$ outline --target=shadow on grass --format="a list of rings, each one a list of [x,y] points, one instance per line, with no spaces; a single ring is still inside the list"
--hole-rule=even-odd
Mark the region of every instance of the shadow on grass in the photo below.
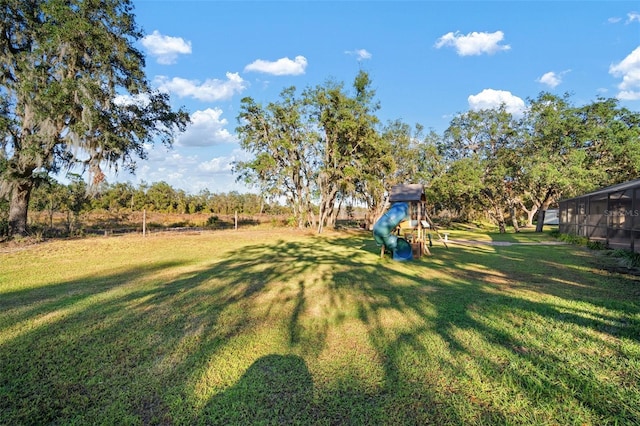
[[[51,423],[96,423],[169,424],[175,423],[236,424],[406,424],[521,423],[626,422],[640,415],[633,402],[638,401],[638,355],[622,348],[621,338],[637,344],[640,331],[638,301],[629,298],[638,282],[593,273],[577,249],[566,247],[460,247],[432,250],[435,254],[407,264],[378,259],[379,252],[368,232],[333,238],[319,237],[251,244],[201,265],[167,262],[151,266],[139,265],[125,272],[4,295],[0,307],[6,310],[0,320],[0,423],[42,424]],[[565,355],[591,345],[602,349],[619,366],[606,366],[607,360],[596,353],[574,358]],[[252,342],[248,336],[265,330],[284,335],[283,342]],[[383,375],[377,385],[364,385],[370,377],[356,370],[379,364]],[[352,355],[353,362],[331,369],[321,364],[326,357]],[[216,356],[236,364],[231,372],[209,371]],[[633,369],[628,377],[603,378],[601,372],[623,373],[625,361]],[[587,360],[601,364],[601,371],[570,364]],[[314,380],[310,368],[336,374]],[[355,322],[361,323],[364,336],[345,327]],[[332,340],[343,325],[346,334],[337,346]],[[35,327],[24,323],[35,316],[41,319]],[[230,348],[230,343],[243,339],[250,343]],[[205,382],[206,375],[229,377]],[[560,340],[562,333],[572,335],[573,340]],[[401,325],[392,324],[390,318],[400,317]],[[193,391],[202,382],[203,394]],[[365,345],[352,343],[362,336]]]
[[[390,307],[436,318],[428,325],[400,335],[394,342],[382,339],[375,345],[389,355],[386,372],[390,388],[398,388],[406,378],[396,373],[407,351],[429,354],[434,349],[420,338],[426,333],[438,333],[455,360],[440,360],[451,372],[452,382],[458,382],[457,395],[466,393],[460,388],[480,371],[489,382],[498,377],[497,386],[506,381],[512,384],[512,397],[526,398],[533,407],[557,405],[556,412],[545,413],[549,422],[612,421],[631,422],[640,415],[635,403],[640,398],[636,389],[639,380],[637,343],[640,339],[640,307],[637,299],[628,296],[638,294],[638,281],[599,272],[585,263],[586,252],[567,247],[521,246],[486,248],[470,246],[437,252],[435,265],[424,259],[419,262],[426,267],[443,273],[445,277],[429,279],[429,273],[424,274],[424,280],[413,280],[417,286],[428,286],[429,292],[420,292],[410,286],[398,286],[389,297],[386,290],[363,278],[353,281],[369,283],[359,288],[379,303],[370,303],[362,307],[364,321],[376,325],[381,313]],[[517,414],[493,409],[490,397],[471,392],[466,395],[476,410],[471,416],[474,422],[503,424],[506,420],[532,422],[532,414]],[[442,408],[448,420],[466,422],[470,419],[457,417],[465,410]],[[586,408],[582,416],[560,412],[566,405]],[[598,350],[604,353],[575,357],[570,354]],[[636,365],[632,374],[616,363]],[[488,344],[494,353],[482,351],[476,343]],[[603,371],[610,371],[622,377],[602,378]],[[579,363],[589,359],[600,365],[595,368]],[[431,305],[436,311],[435,315],[423,309]],[[634,342],[635,349],[628,350],[625,342]],[[494,322],[495,317],[506,323],[506,327]],[[375,325],[372,337],[383,328]],[[405,276],[403,282],[412,282],[412,277]],[[459,362],[461,358],[467,361],[461,366]]]
[[[233,387],[214,396],[203,410],[201,418],[208,424],[227,425],[237,425],[255,422],[262,422],[276,425],[299,424],[307,423],[313,412],[313,381],[304,359],[298,356],[270,354],[259,358],[251,365]]]

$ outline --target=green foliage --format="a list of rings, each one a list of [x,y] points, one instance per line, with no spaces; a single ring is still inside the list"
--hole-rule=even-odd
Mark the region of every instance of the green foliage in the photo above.
[[[297,97],[295,87],[290,87],[281,91],[281,101],[270,103],[265,107],[256,103],[253,98],[242,98],[237,130],[241,147],[255,156],[251,161],[234,163],[234,172],[238,173],[238,178],[259,189],[269,200],[285,196],[295,215],[298,227],[303,227],[310,219],[311,204],[317,176],[315,165],[319,162],[316,142],[319,138],[316,131],[310,125],[306,116],[305,101]]]
[[[594,241],[591,240],[587,241],[586,245],[589,249],[596,250],[603,250],[607,248],[606,243],[602,241]]]
[[[317,224],[320,232],[325,225],[334,222],[337,212],[335,208],[336,200],[347,198],[365,198],[370,195],[372,182],[377,182],[390,166],[389,152],[376,130],[378,120],[374,113],[379,107],[375,100],[368,73],[361,72],[355,77],[352,94],[343,88],[343,84],[329,80],[325,84],[306,88],[298,98],[295,87],[290,87],[282,91],[280,101],[263,106],[248,98],[242,99],[237,130],[241,146],[255,156],[252,160],[234,164],[234,171],[239,173],[239,178],[259,188],[268,197],[285,197],[292,210],[297,227]],[[313,214],[314,204],[318,206],[318,215]],[[385,187],[375,187],[381,194]]]
[[[640,253],[625,249],[615,249],[607,253],[612,257],[616,258],[620,260],[621,265],[627,268],[640,268]]]
[[[131,3],[127,0],[117,0],[106,2],[85,1],[39,0],[27,2],[3,1],[0,22],[4,36],[0,49],[3,71],[0,75],[0,85],[3,89],[0,107],[9,119],[0,121],[0,152],[6,153],[0,172],[0,194],[8,194],[10,202],[9,233],[14,234],[27,234],[27,214],[31,193],[41,173],[50,174],[76,167],[89,172],[91,186],[98,185],[105,179],[101,168],[109,164],[134,170],[136,157],[145,158],[144,144],[159,141],[170,146],[175,132],[184,130],[189,118],[184,110],[173,111],[167,94],[150,89],[144,73],[144,58],[134,43],[143,35],[135,24]],[[131,96],[129,101],[121,101],[127,95]]]
[[[590,240],[589,238],[572,234],[562,234],[559,230],[555,229],[555,230],[550,231],[550,235],[556,238],[569,244],[578,245],[586,247],[592,250],[604,250],[608,247],[604,241],[594,240]]]
[[[567,243],[575,245],[587,246],[588,241],[590,240],[586,237],[572,234],[558,234],[558,239]]]
[[[211,216],[207,219],[206,226],[208,226],[212,227],[216,226],[219,220],[218,216],[214,215],[212,216]]]
[[[534,99],[529,99],[525,115],[519,120],[514,120],[502,109],[491,111],[470,111],[454,117],[444,136],[440,149],[446,162],[445,173],[434,178],[430,192],[435,195],[434,202],[439,208],[447,209],[468,220],[474,210],[490,215],[498,226],[504,220],[503,215],[510,214],[514,223],[518,218],[518,210],[526,210],[530,222],[538,211],[545,210],[560,199],[577,195],[595,188],[621,182],[637,177],[640,172],[639,152],[640,114],[620,107],[616,99],[600,99],[581,107],[573,106],[568,93],[561,97],[544,92]],[[538,230],[542,229],[542,222],[538,221]]]
[[[68,185],[63,185],[52,179],[34,190],[32,198],[32,209],[37,212],[62,213],[69,211],[74,213],[107,211],[115,214],[123,212],[141,211],[145,209],[156,212],[184,214],[206,212],[227,215],[238,213],[249,215],[263,213],[280,214],[287,211],[286,207],[267,204],[259,194],[241,194],[234,192],[212,194],[206,190],[194,195],[173,188],[165,182],[160,182],[149,185],[144,183],[136,187],[129,183],[102,184],[99,190],[88,197],[86,184],[78,177]]]

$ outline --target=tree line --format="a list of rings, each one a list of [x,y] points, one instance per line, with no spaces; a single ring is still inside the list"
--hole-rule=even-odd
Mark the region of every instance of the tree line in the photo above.
[[[497,108],[456,114],[442,135],[419,124],[412,126],[397,120],[382,124],[375,114],[379,107],[368,74],[362,70],[356,77],[350,91],[334,80],[298,93],[295,87],[283,89],[279,100],[261,106],[251,98],[242,99],[237,131],[243,148],[255,155],[253,160],[236,163],[234,170],[248,183],[270,196],[286,197],[299,226],[314,226],[321,232],[323,227],[334,223],[343,202],[356,202],[366,206],[370,223],[379,217],[387,205],[389,190],[394,184],[421,183],[426,186],[428,201],[434,211],[446,211],[463,220],[486,214],[504,233],[509,223],[517,230],[523,225],[532,225],[535,218],[540,232],[546,209],[560,199],[638,177],[640,170],[640,114],[621,107],[617,99],[601,98],[582,106],[573,105],[569,94],[559,96],[546,92],[527,100],[525,109],[516,116],[503,105]]]
[[[68,233],[71,229],[71,224],[78,226],[83,222],[82,217],[93,214],[124,218],[135,212],[150,212],[174,214],[209,214],[215,221],[218,216],[232,216],[236,214],[247,216],[267,215],[284,216],[290,213],[287,207],[277,204],[266,204],[262,195],[251,193],[241,193],[234,191],[226,193],[212,193],[208,190],[203,190],[195,194],[189,194],[182,190],[174,188],[165,182],[143,183],[136,186],[128,182],[110,184],[106,182],[101,183],[99,190],[90,190],[89,186],[80,175],[69,175],[70,183],[64,185],[52,178],[42,182],[33,190],[30,203],[30,211],[37,213],[40,218],[40,225],[52,230],[56,227],[57,218],[63,217]],[[0,235],[6,234],[8,230],[7,203],[0,201]],[[46,224],[42,220],[42,215],[46,220]]]
[[[79,176],[75,176],[69,184],[65,185],[53,180],[34,189],[31,201],[32,210],[51,214],[71,212],[75,214],[95,212],[122,213],[149,211],[161,213],[184,214],[206,213],[224,215],[232,215],[236,213],[247,215],[271,214],[278,215],[285,214],[288,210],[283,206],[265,203],[263,197],[257,194],[232,191],[227,193],[212,193],[208,190],[203,190],[195,194],[190,194],[180,189],[176,189],[163,181],[150,184],[142,183],[136,186],[130,183],[104,183],[96,193],[90,192],[87,183]]]

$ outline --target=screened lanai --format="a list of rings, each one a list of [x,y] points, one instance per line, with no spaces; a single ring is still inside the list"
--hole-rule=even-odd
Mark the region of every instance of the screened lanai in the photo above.
[[[640,178],[620,184],[608,187],[577,197],[559,202],[559,231],[563,233],[584,236],[594,241],[601,241],[611,248],[627,249],[640,252]]]

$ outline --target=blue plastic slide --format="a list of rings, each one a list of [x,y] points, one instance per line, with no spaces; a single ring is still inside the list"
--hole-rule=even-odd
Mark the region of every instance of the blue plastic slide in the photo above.
[[[394,203],[391,207],[375,224],[373,228],[373,235],[377,245],[380,246],[384,245],[388,249],[392,251],[394,260],[404,261],[413,259],[411,245],[404,239],[392,234],[393,230],[397,227],[398,224],[408,217],[409,207],[407,203],[401,202],[399,203]]]

